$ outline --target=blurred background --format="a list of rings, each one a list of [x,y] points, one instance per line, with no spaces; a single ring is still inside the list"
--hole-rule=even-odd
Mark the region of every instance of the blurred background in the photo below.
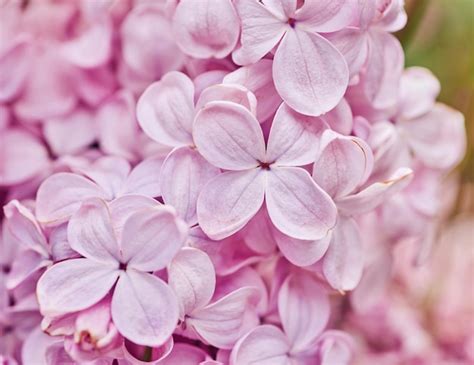
[[[408,22],[406,27],[397,34],[403,46],[406,56],[406,67],[418,65],[429,68],[440,80],[442,87],[439,100],[461,111],[465,117],[468,140],[468,147],[466,156],[456,173],[460,173],[460,184],[459,197],[453,214],[464,212],[474,213],[474,0],[405,0],[405,5],[408,15]]]

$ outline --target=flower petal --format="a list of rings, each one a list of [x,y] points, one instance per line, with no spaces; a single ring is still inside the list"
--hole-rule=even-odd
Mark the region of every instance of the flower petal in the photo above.
[[[286,33],[275,54],[273,69],[274,82],[277,90],[285,102],[292,108],[298,112],[307,115],[318,116],[327,112],[335,107],[341,100],[346,90],[348,83],[349,74],[347,65],[343,57],[331,43],[319,35],[307,33],[300,30],[291,30]]]
[[[57,173],[47,178],[40,186],[37,193],[36,212],[36,216],[41,223],[48,224],[52,223],[57,224],[64,222],[73,214],[77,211],[84,200],[94,197],[102,198],[106,198],[106,193],[96,184],[90,180],[77,174],[69,173]]]
[[[43,170],[48,168],[49,161],[48,157],[48,153],[44,145],[34,136],[18,128],[11,128],[0,131],[1,135],[0,152],[0,186],[16,185],[24,182],[38,174]]]
[[[351,218],[340,217],[340,218],[333,232],[332,239],[327,252],[324,258],[323,265],[323,273],[330,285],[337,290],[345,291],[354,289],[361,280],[364,265],[363,256],[363,252],[360,235],[356,222]]]
[[[30,40],[22,36],[12,41],[9,46],[4,48],[2,44],[2,50],[0,54],[0,101],[2,104],[7,102],[19,93],[28,75],[31,57]]]
[[[400,168],[387,180],[370,185],[356,194],[347,196],[336,200],[337,207],[341,213],[348,216],[361,214],[373,210],[392,194],[394,194],[407,186],[413,176],[413,171],[408,168]]]
[[[348,195],[367,180],[373,168],[373,155],[371,149],[363,140],[356,137],[346,136],[341,135],[330,130],[324,132],[321,144],[321,148],[317,155],[313,171],[313,177],[317,184],[325,190],[330,195],[334,198],[341,197]]]
[[[266,161],[270,163],[274,163],[279,166],[300,166],[313,163],[319,147],[319,142],[322,132],[326,127],[324,122],[319,118],[305,116],[294,111],[283,102],[275,115],[268,139],[267,155]]]
[[[212,178],[220,173],[220,170],[209,163],[194,149],[187,147],[181,147],[171,152],[166,159],[162,167],[161,176],[162,196],[165,203],[173,206],[176,210],[178,215],[187,222],[190,226],[197,223],[196,207],[199,194],[206,183]]]
[[[269,215],[274,225],[283,233],[294,238],[309,240],[315,240],[323,238],[335,226],[337,212],[335,204],[331,199],[311,178],[308,172],[302,168],[290,167],[276,167],[271,169],[268,175],[268,181],[265,196],[266,203]]]
[[[87,259],[82,258],[68,260],[55,264],[44,273],[39,280],[37,286],[36,291],[41,313],[44,316],[56,316],[68,313],[76,312],[90,307],[98,302],[107,294],[114,284],[119,276],[119,272],[115,267]]]
[[[214,293],[216,278],[214,267],[208,255],[202,251],[191,247],[181,249],[168,267],[168,283],[175,293],[178,299],[180,310],[180,317],[183,321],[186,314],[190,314],[196,309],[203,307],[209,303]]]
[[[321,333],[327,324],[330,316],[330,304],[328,296],[324,288],[317,283],[309,274],[291,274],[283,283],[278,295],[278,308],[284,331],[288,338],[292,352],[296,353],[306,349]]]
[[[192,144],[192,136],[191,136],[194,113],[194,86],[191,80],[185,74],[178,72],[169,72],[161,80],[150,85],[143,93],[140,97],[137,104],[137,118],[140,126],[147,135],[154,140],[162,144],[173,147]]]
[[[259,161],[263,161],[265,156],[265,146],[263,133],[258,122],[255,118],[247,109],[240,105],[231,102],[221,101],[215,101],[207,104],[205,108],[201,109],[196,116],[193,131],[194,141],[200,153],[212,164],[219,168],[233,170],[244,170],[253,168],[259,166]]]
[[[197,203],[197,214],[199,223],[202,229],[210,238],[215,240],[227,237],[240,230],[257,212],[263,203],[266,180],[266,174],[260,169],[245,171],[232,171],[221,174],[212,179],[202,190]]]
[[[354,1],[350,0],[320,0],[316,1],[306,1],[300,9],[296,13],[296,24],[303,29],[313,32],[332,32],[340,30],[344,28],[350,24],[356,16],[355,11],[357,10]]]
[[[132,215],[124,224],[121,242],[121,250],[123,259],[129,266],[141,271],[154,271],[164,268],[172,259],[183,245],[187,237],[188,228],[184,221],[178,218],[174,209],[168,206],[159,206],[155,208],[142,210]]]
[[[288,354],[290,346],[284,333],[278,328],[272,325],[260,325],[248,333],[237,342],[232,351],[230,361],[230,365],[251,365],[255,364],[264,365],[290,365],[290,360]]]
[[[245,107],[255,116],[256,114],[257,100],[251,91],[242,85],[229,83],[225,84],[219,84],[208,87],[202,91],[196,104],[196,109],[198,110],[205,106],[208,103],[212,101],[227,101],[236,103]]]
[[[230,0],[202,0],[199,2],[192,0],[181,0],[177,5],[173,21],[173,29],[176,39],[178,45],[184,53],[196,58],[224,58],[233,50],[237,42],[239,33],[239,20],[235,10]]]
[[[273,61],[268,59],[262,59],[256,63],[248,66],[241,67],[225,76],[223,82],[225,84],[239,84],[244,86],[250,90],[255,96],[257,100],[257,119],[261,124],[273,115],[282,101],[274,86],[272,71],[272,65]]]
[[[282,37],[288,28],[287,19],[285,15],[275,9],[274,4],[263,4],[262,2],[251,0],[236,0],[235,6],[240,18],[242,28],[240,40],[241,47],[235,51],[232,56],[235,63],[242,65],[249,65],[256,62],[272,50]]]
[[[120,333],[126,338],[139,345],[157,347],[165,343],[172,334],[178,322],[178,305],[176,297],[171,289],[160,278],[147,273],[143,273],[130,269],[126,272],[122,272],[115,288],[112,299],[111,310],[114,323]]]
[[[255,314],[255,308],[260,298],[260,292],[258,288],[252,287],[243,287],[234,291],[215,302],[201,309],[195,310],[187,321],[204,340],[210,344],[219,348],[230,349],[240,337],[254,326],[252,321],[247,320],[247,312]]]
[[[118,261],[120,260],[119,247],[113,229],[109,209],[105,201],[97,198],[91,198],[83,203],[80,208],[71,218],[68,225],[68,240],[72,248],[83,256],[95,261],[107,263],[118,266]]]
[[[154,155],[156,156],[149,157],[143,160],[134,167],[126,179],[122,189],[121,194],[139,194],[151,197],[156,197],[161,195],[160,182],[160,174],[164,158],[159,155]]]

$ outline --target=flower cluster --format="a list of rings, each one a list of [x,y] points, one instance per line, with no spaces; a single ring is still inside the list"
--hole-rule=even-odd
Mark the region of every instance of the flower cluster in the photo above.
[[[444,176],[463,158],[465,146],[464,116],[436,101],[441,85],[428,70],[416,67],[405,69],[403,49],[393,34],[407,23],[402,0],[108,0],[102,1],[36,0],[0,1],[0,202],[4,207],[0,217],[0,357],[2,364],[108,364],[213,365],[282,364],[346,365],[352,362],[359,346],[350,333],[363,333],[363,317],[378,305],[389,280],[393,249],[401,240],[413,239],[417,263],[427,256],[444,204],[439,192]]]

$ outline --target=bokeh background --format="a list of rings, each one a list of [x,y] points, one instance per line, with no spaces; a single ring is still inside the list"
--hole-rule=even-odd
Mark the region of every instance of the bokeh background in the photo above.
[[[442,86],[439,100],[461,111],[465,116],[468,139],[468,145],[466,157],[455,173],[460,174],[460,188],[457,203],[453,211],[453,216],[462,212],[474,214],[474,0],[405,0],[405,4],[408,15],[408,22],[406,27],[397,34],[403,46],[406,56],[406,67],[417,65],[429,68],[439,79]],[[474,238],[472,249],[474,250]]]

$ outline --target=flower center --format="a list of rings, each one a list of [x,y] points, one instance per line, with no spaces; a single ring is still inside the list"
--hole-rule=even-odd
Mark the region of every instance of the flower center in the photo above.
[[[265,162],[260,162],[260,167],[265,170],[270,170],[270,167],[271,163]]]
[[[296,19],[292,18],[289,18],[288,21],[288,25],[289,23],[290,27],[294,28],[295,27]]]
[[[120,263],[119,266],[119,270],[121,270],[125,271],[127,268],[127,264],[125,263]]]

